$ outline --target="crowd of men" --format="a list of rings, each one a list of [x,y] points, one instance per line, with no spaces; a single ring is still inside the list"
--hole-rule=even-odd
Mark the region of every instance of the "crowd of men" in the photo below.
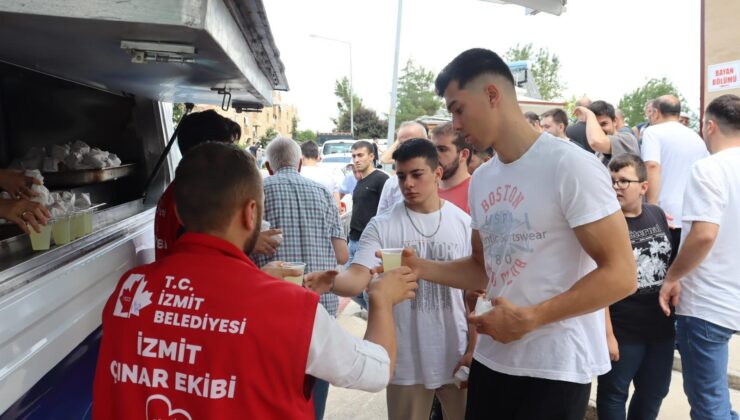
[[[401,123],[394,141],[380,157],[371,142],[359,141],[352,146],[353,172],[341,183],[320,169],[317,144],[278,137],[265,150],[269,175],[263,182],[252,156],[232,143],[234,136],[221,116],[192,114],[181,123],[179,144],[184,156],[156,211],[157,261],[125,273],[104,309],[102,341],[95,382],[93,410],[95,418],[140,418],[161,412],[194,418],[323,419],[329,385],[372,391],[386,389],[388,419],[584,419],[593,379],[598,377],[597,408],[599,419],[656,418],[670,385],[674,347],[680,351],[685,388],[693,419],[738,419],[730,404],[727,377],[728,340],[740,327],[740,263],[732,242],[740,233],[740,97],[728,94],[714,99],[704,112],[703,138],[681,123],[680,102],[673,96],[660,96],[646,105],[646,124],[630,129],[621,112],[605,101],[578,100],[572,118],[561,109],[522,116],[510,70],[497,54],[481,48],[462,52],[439,73],[435,85],[453,120],[430,130],[416,120]],[[368,311],[365,339],[355,338],[337,324],[338,296],[353,297]],[[403,248],[401,267],[384,272],[380,250]],[[341,230],[339,198],[350,193],[353,201],[349,232]],[[285,280],[304,275],[287,262],[306,264],[302,288]],[[376,160],[395,166],[391,176],[376,167]]]

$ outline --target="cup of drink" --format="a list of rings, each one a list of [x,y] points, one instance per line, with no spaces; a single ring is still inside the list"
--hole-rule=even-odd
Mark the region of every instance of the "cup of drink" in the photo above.
[[[72,213],[70,217],[70,221],[71,237],[72,240],[79,238],[85,235],[85,210],[77,210]]]
[[[93,231],[93,215],[95,210],[93,209],[88,209],[84,211],[83,216],[83,227],[84,235],[91,234]]]
[[[65,215],[52,219],[52,235],[55,245],[62,245],[67,243],[71,241],[71,234],[70,215]]]
[[[50,247],[52,227],[52,223],[50,220],[46,225],[39,225],[41,231],[42,232],[38,233],[34,230],[32,225],[27,225],[30,232],[29,234],[33,250],[36,251],[48,250]]]
[[[301,276],[285,276],[284,280],[291,282],[299,286],[303,286],[303,281],[305,269],[305,263],[297,262],[287,262],[282,265],[283,268],[293,270],[297,270],[301,272]]]
[[[385,272],[392,270],[401,266],[402,254],[403,248],[388,248],[384,249],[381,249],[382,258],[383,264],[383,268]]]

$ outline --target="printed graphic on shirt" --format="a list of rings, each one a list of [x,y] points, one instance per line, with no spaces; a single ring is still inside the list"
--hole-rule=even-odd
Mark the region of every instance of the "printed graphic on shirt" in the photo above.
[[[641,230],[630,231],[630,237],[633,248],[633,254],[637,264],[638,294],[654,292],[658,291],[661,286],[667,270],[667,263],[671,252],[670,241],[659,225],[655,225]]]
[[[124,283],[119,293],[114,310],[113,315],[119,317],[128,318],[132,315],[139,316],[140,310],[152,303],[151,298],[153,294],[145,289],[147,283],[144,276],[140,274],[131,274]]]
[[[192,420],[191,415],[186,411],[182,409],[173,409],[169,400],[166,396],[158,394],[149,397],[146,402],[146,420]]]
[[[442,309],[446,311],[452,311],[452,294],[454,291],[449,287],[419,279],[418,286],[415,299],[411,303],[412,309],[421,312],[432,312]],[[420,240],[404,241],[404,247],[413,248],[419,257],[430,260],[437,261],[449,261],[462,254],[463,250],[463,243],[443,241],[437,241],[433,240]]]
[[[537,231],[531,223],[527,212],[517,212],[517,209],[525,199],[524,194],[515,186],[507,184],[495,187],[480,204],[485,216],[485,220],[480,230],[486,262],[486,269],[490,276],[489,288],[508,286],[520,275],[527,265],[527,259],[534,251],[534,242],[546,239],[547,231]]]

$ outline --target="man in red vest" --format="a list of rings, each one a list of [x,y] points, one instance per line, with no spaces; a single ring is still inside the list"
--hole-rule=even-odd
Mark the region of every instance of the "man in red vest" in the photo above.
[[[370,285],[370,311],[365,341],[351,336],[335,323],[318,303],[319,295],[260,271],[246,255],[254,248],[261,221],[263,202],[261,178],[252,157],[236,146],[220,143],[206,143],[192,149],[179,164],[174,191],[177,213],[187,230],[177,241],[170,255],[151,264],[130,270],[122,277],[103,310],[103,335],[94,385],[93,416],[97,419],[312,419],[314,414],[310,391],[315,377],[339,386],[378,392],[386,386],[395,366],[396,344],[392,305],[415,296],[416,277],[406,266],[388,273]]]

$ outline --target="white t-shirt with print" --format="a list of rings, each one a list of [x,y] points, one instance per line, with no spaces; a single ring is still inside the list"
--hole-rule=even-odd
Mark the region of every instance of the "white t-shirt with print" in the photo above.
[[[462,291],[420,279],[415,299],[405,301],[394,306],[393,310],[396,328],[397,344],[397,364],[391,384],[402,385],[422,384],[428,389],[435,389],[445,384],[453,383],[453,369],[467,348],[467,323]],[[440,225],[440,211],[425,214],[409,211],[407,216],[403,200],[386,212],[372,218],[363,232],[353,263],[372,268],[382,263],[374,254],[380,248],[414,247],[420,257],[437,261],[448,261],[471,255],[470,236],[470,216],[451,203],[443,202]],[[429,236],[439,227],[439,231],[431,239],[420,235],[410,222],[409,216],[418,230]]]
[[[719,225],[719,230],[712,249],[700,265],[681,280],[681,292],[676,314],[696,317],[733,330],[740,331],[740,261],[737,242],[740,237],[740,146],[724,150],[697,162],[692,167],[684,198],[682,239],[681,244],[685,243],[686,236],[690,233],[692,221],[708,222]]]
[[[607,170],[597,158],[574,144],[562,141],[544,132],[524,155],[514,162],[504,164],[496,156],[476,171],[471,181],[469,198],[473,229],[479,231],[484,251],[486,270],[489,277],[488,297],[504,297],[517,306],[535,305],[565,292],[596,266],[578,242],[573,228],[602,219],[620,210]],[[494,341],[490,335],[480,334],[474,358],[494,371],[517,376],[527,376],[578,383],[591,383],[592,377],[606,372],[611,368],[606,342],[604,311],[598,311],[545,325],[508,344]]]
[[[698,160],[708,156],[706,146],[702,139],[692,130],[675,121],[671,121],[647,127],[642,136],[642,150],[641,154],[644,161],[653,161],[660,164],[660,187],[658,205],[667,213],[674,218],[668,223],[680,227],[682,220],[682,212],[684,192],[692,164]]]

